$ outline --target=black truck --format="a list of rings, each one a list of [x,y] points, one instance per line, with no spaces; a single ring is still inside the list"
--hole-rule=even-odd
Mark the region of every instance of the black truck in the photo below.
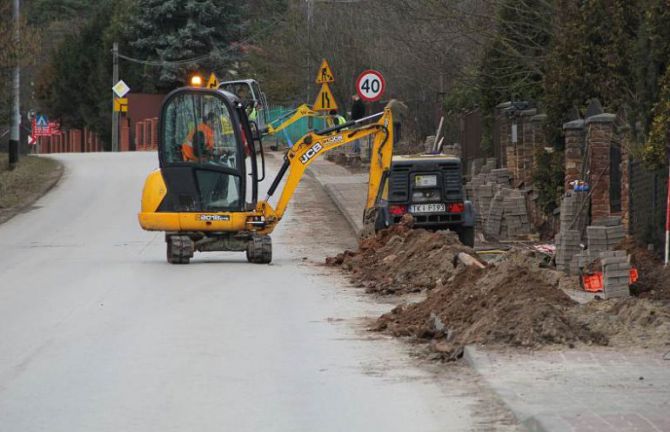
[[[388,188],[383,194],[383,198],[379,204],[376,228],[383,228],[399,222],[407,212],[413,216],[415,227],[437,230],[448,229],[456,232],[463,244],[473,247],[475,239],[475,213],[471,202],[466,200],[463,184],[463,170],[460,158],[444,155],[419,155],[415,156],[394,156],[386,184]]]

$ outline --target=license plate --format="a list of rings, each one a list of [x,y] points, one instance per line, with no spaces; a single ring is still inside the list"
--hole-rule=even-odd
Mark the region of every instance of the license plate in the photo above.
[[[429,213],[446,212],[446,206],[443,202],[439,204],[416,204],[410,206],[410,213]]]
[[[437,184],[437,176],[433,175],[419,175],[415,176],[415,185],[418,186],[423,187],[427,187],[436,186]]]

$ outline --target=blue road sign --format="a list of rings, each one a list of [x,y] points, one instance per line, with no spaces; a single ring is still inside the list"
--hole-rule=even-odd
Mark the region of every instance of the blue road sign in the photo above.
[[[38,114],[36,117],[36,126],[39,128],[48,128],[48,124],[49,125],[47,116],[43,114]]]

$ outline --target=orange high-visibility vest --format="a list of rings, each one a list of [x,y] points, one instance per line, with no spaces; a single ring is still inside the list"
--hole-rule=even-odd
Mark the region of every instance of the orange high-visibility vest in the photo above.
[[[193,139],[196,132],[202,132],[205,137],[205,146],[210,150],[214,150],[214,132],[208,125],[204,123],[200,123],[197,128],[192,130],[187,136],[181,148],[184,161],[196,161],[199,159],[194,155],[193,144]]]

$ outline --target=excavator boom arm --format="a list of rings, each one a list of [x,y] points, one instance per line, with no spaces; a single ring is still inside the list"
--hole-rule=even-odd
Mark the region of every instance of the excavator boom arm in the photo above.
[[[259,202],[259,206],[271,228],[282,218],[293,195],[306,170],[317,157],[329,151],[341,146],[372,135],[374,136],[370,165],[369,183],[366,204],[366,212],[375,206],[385,173],[390,169],[393,150],[393,123],[391,110],[386,109],[376,123],[363,125],[353,122],[321,131],[311,132],[303,137],[287,152],[283,165],[268,192],[268,196],[273,195],[284,175],[289,172],[275,209],[271,208],[267,201]]]
[[[323,114],[313,110],[306,104],[301,105],[289,116],[282,117],[269,124],[264,132],[269,135],[275,135],[305,117],[310,117],[325,118],[327,122],[332,122],[329,116],[324,116]],[[275,123],[280,121],[282,122],[275,126]]]

